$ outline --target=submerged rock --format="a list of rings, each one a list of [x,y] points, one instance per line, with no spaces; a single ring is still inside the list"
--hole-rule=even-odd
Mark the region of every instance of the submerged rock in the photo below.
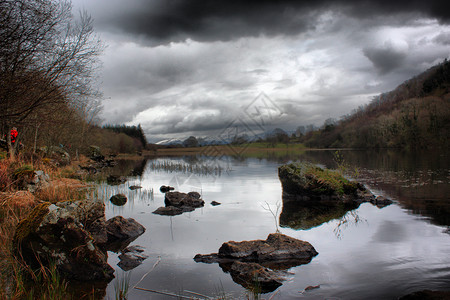
[[[141,247],[137,245],[133,246],[130,246],[122,250],[120,255],[119,256],[120,261],[118,265],[122,270],[127,271],[131,270],[142,264],[143,261],[147,258],[148,258],[148,255],[144,254],[144,249]]]
[[[285,270],[295,266],[309,263],[318,253],[310,243],[302,241],[279,233],[269,234],[267,240],[257,240],[237,242],[231,241],[223,243],[218,252],[206,255],[198,254],[194,257],[195,262],[214,263],[219,263],[224,271],[229,272],[232,276],[234,281],[242,285],[247,288],[256,285],[260,287],[263,292],[269,292],[274,290],[282,284],[283,278],[278,270]]]

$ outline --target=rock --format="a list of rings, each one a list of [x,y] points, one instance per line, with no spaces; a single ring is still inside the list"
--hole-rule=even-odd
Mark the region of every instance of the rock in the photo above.
[[[138,186],[132,185],[134,186],[130,186],[129,189],[132,190],[141,189],[142,187],[143,186]]]
[[[160,207],[153,212],[154,214],[174,216],[175,215],[179,215],[185,212],[190,212],[195,210],[195,208],[202,207],[204,206],[204,201],[200,198],[200,194],[196,192],[183,193],[179,192],[165,192],[165,207]]]
[[[174,190],[174,187],[162,185],[160,188],[160,190],[162,193],[166,193],[172,190]]]
[[[81,201],[75,202],[67,201],[55,204],[43,203],[34,208],[28,217],[19,223],[15,232],[13,244],[16,255],[24,259],[30,265],[37,266],[41,263],[47,264],[51,261],[55,262],[58,269],[64,277],[81,281],[102,280],[110,281],[113,277],[114,269],[107,264],[107,255],[96,244],[95,236],[100,240],[105,240],[99,230],[93,236],[87,229],[94,228],[93,224],[97,222],[98,210],[92,207],[99,206],[89,201]]]
[[[128,240],[134,239],[136,238],[145,232],[145,228],[140,224],[131,218],[126,219],[121,216],[116,216],[106,221],[106,229],[108,238],[108,242],[111,242],[119,240],[123,241]]]
[[[284,279],[280,275],[280,270],[285,270],[298,265],[309,263],[318,253],[310,243],[303,241],[278,233],[274,233],[269,235],[266,240],[258,240],[237,242],[231,241],[222,244],[218,253],[209,254],[207,255],[197,254],[194,258],[195,262],[214,263],[219,263],[221,267],[232,275],[234,281],[242,285],[247,288],[251,286],[259,286],[263,292],[270,292],[279,287]]]
[[[274,261],[297,260],[302,261],[302,263],[309,263],[313,257],[317,255],[318,253],[310,243],[303,241],[278,233],[270,234],[266,240],[260,240],[236,242],[230,241],[223,244],[220,248],[218,253],[219,257],[237,259],[245,261],[253,261],[257,262]]]
[[[229,272],[232,277],[233,281],[239,284],[248,289],[257,291],[261,293],[267,293],[275,291],[282,283],[285,279],[279,275],[280,273],[264,267],[257,263],[253,263],[234,261],[229,269]]]
[[[200,199],[201,195],[197,192],[193,191],[194,192],[190,192],[189,191],[188,196],[193,198],[196,199]]]
[[[126,182],[126,178],[122,176],[114,175],[109,175],[107,178],[107,183],[111,185],[119,185],[125,182]]]
[[[382,196],[377,196],[376,198],[371,201],[370,202],[380,208],[382,208],[386,206],[390,205],[394,202],[393,201]]]
[[[291,262],[295,265],[305,264],[310,262],[312,258],[318,254],[314,247],[309,243],[279,233],[270,234],[266,240],[257,240],[237,242],[231,241],[223,243],[217,254],[213,254],[205,255],[197,254],[194,259],[198,262],[228,262],[232,260],[246,261],[264,263],[269,263],[276,262],[285,266],[287,262]]]
[[[122,252],[119,256],[120,261],[118,265],[122,270],[127,271],[131,270],[135,268],[141,264],[147,257],[148,259],[148,255],[143,254],[144,250],[143,248],[137,245],[133,246],[131,246],[126,248],[121,251]]]
[[[195,208],[202,207],[204,206],[204,202],[201,198],[200,200],[200,195],[196,192],[191,192],[187,194],[186,193],[176,192],[167,192],[165,195],[165,202],[166,206],[185,207],[191,207]]]
[[[39,170],[34,170],[29,166],[26,165],[20,168],[19,168],[13,172],[13,177],[16,182],[17,188],[25,189],[33,193],[43,188],[48,186],[50,179],[48,175],[43,172],[45,171]]]
[[[93,145],[92,144],[89,148],[90,152],[90,158],[91,160],[99,162],[105,159],[104,155],[102,155],[100,148],[100,147]]]
[[[376,205],[377,201],[374,195],[361,184],[357,182],[348,180],[336,171],[321,168],[311,164],[305,163],[292,163],[283,165],[278,168],[278,173],[283,189],[283,202],[290,201],[309,201],[331,203],[335,204],[339,202],[360,204],[364,202],[370,202]],[[379,207],[388,205],[393,202],[387,199],[384,200],[380,199],[379,203]]]
[[[183,209],[177,207],[171,206],[167,206],[169,207],[160,207],[154,211],[153,210],[153,214],[165,215],[172,216],[176,215],[180,215],[183,213]]]
[[[71,160],[69,153],[62,149],[61,147],[52,146],[48,148],[46,156],[50,158],[55,160],[57,165],[61,166],[65,166],[70,164]]]
[[[214,201],[213,202],[212,200],[211,205],[216,206],[221,205],[221,203]]]
[[[91,165],[86,166],[78,165],[81,170],[85,171],[90,174],[94,174],[98,172],[97,168],[95,166]]]
[[[127,197],[123,194],[115,194],[117,195],[113,195],[110,199],[110,202],[117,206],[121,206],[125,205],[127,201]]]

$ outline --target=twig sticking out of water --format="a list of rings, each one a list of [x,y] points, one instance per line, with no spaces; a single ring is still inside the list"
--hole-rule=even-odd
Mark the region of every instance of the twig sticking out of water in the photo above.
[[[276,211],[274,212],[267,201],[265,201],[267,208],[261,205],[263,209],[264,209],[270,212],[274,218],[276,229],[276,233],[277,233],[281,232],[279,230],[278,223],[277,219],[279,210],[281,206],[281,203],[278,201],[277,200],[276,207]]]
[[[338,239],[341,239],[343,234],[343,230],[347,228],[351,223],[357,225],[363,221],[368,221],[364,219],[361,219],[356,211],[350,211],[342,217],[338,222],[337,226],[336,227],[333,231]]]

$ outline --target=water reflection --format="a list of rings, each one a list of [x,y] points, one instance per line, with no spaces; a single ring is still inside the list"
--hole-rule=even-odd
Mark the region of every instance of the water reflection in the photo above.
[[[279,288],[281,299],[297,299],[303,287],[320,284],[320,289],[307,292],[300,297],[308,299],[339,297],[343,299],[393,299],[418,289],[442,289],[450,284],[450,269],[448,235],[442,233],[444,228],[435,225],[450,226],[448,157],[437,154],[410,154],[391,151],[342,151],[343,158],[350,166],[359,168],[361,180],[375,193],[396,200],[396,204],[380,209],[370,204],[363,204],[358,207],[347,204],[321,206],[284,202],[279,220],[282,233],[311,243],[320,253],[310,264],[289,268],[289,279]],[[175,164],[206,163],[215,165],[214,159],[208,163],[206,157],[159,158],[143,163],[145,169],[141,175],[129,177],[126,183],[115,187],[101,186],[103,198],[108,200],[113,194],[124,193],[130,201],[118,208],[106,202],[108,218],[117,215],[134,218],[149,230],[132,243],[145,247],[149,258],[132,271],[130,281],[132,286],[150,270],[149,275],[138,285],[151,289],[175,292],[185,289],[212,296],[217,294],[217,285],[232,298],[240,298],[245,291],[222,266],[195,263],[192,258],[199,253],[211,253],[217,250],[223,242],[233,240],[252,240],[265,237],[275,230],[273,216],[263,207],[266,202],[273,208],[282,200],[281,185],[276,174],[279,164],[294,160],[306,160],[333,168],[336,164],[333,157],[334,151],[307,151],[282,156],[272,155],[256,158],[227,158],[229,168],[220,175],[172,172],[150,167],[152,163],[161,163],[166,159]],[[206,202],[205,207],[187,214],[168,218],[151,214],[154,210],[164,204],[164,195],[158,192],[149,197],[144,193],[178,181],[177,189],[183,192],[198,191]],[[140,299],[147,295],[135,290],[130,290],[128,299]],[[135,160],[121,173],[117,171],[113,174],[128,175],[135,167]],[[115,253],[110,253],[110,264],[116,268],[119,259]],[[109,285],[107,297],[114,298],[114,286]],[[128,187],[135,184],[142,186],[141,190],[130,191]],[[223,204],[215,207],[209,204],[213,199]],[[158,256],[161,260],[157,267],[151,269]],[[153,294],[152,299],[166,299]]]
[[[342,219],[348,212],[357,208],[360,205],[356,203],[342,203],[332,202],[328,203],[322,202],[309,202],[305,201],[301,202],[293,201],[283,201],[283,206],[279,221],[281,227],[286,227],[298,230],[307,230],[335,219]]]

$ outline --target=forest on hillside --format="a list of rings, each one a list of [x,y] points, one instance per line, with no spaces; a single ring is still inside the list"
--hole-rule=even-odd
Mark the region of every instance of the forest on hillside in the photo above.
[[[449,146],[450,126],[450,64],[449,60],[445,60],[421,74],[405,82],[392,91],[375,97],[370,104],[360,107],[337,122],[327,122],[320,130],[310,132],[300,138],[300,142],[310,147],[331,148],[349,148],[392,147],[416,149],[421,148],[437,148]]]

